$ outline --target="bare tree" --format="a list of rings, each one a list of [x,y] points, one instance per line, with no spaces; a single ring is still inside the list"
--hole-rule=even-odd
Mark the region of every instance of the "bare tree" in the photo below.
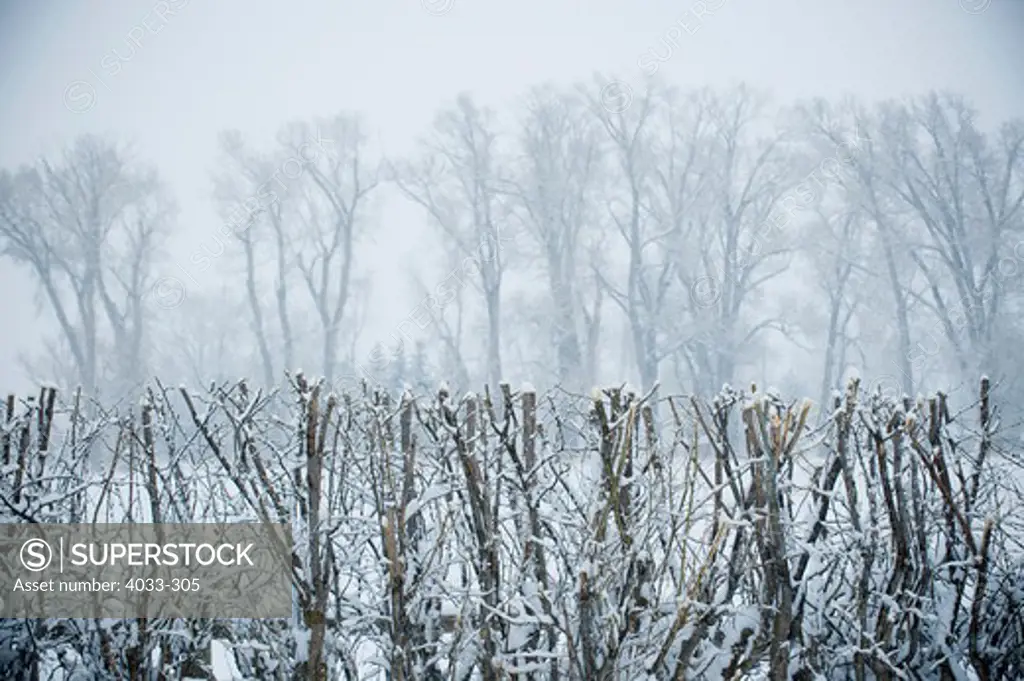
[[[763,96],[742,87],[720,94],[707,91],[684,93],[670,89],[650,89],[623,111],[610,111],[594,98],[594,108],[611,141],[624,194],[616,198],[610,215],[627,247],[628,269],[622,289],[605,277],[606,289],[628,319],[642,383],[653,386],[663,358],[680,358],[695,387],[711,391],[732,379],[737,359],[769,329],[787,331],[780,315],[767,311],[751,319],[750,298],[786,270],[787,245],[777,232],[765,246],[766,233],[786,222],[783,203],[795,183],[783,134],[777,131],[758,139],[758,127],[764,125],[768,106]]]
[[[705,341],[695,346],[684,346],[696,390],[708,393],[733,380],[737,364],[750,354],[767,330],[790,333],[782,312],[763,304],[765,286],[787,271],[793,238],[792,218],[798,209],[793,191],[796,184],[795,164],[785,132],[775,128],[769,116],[769,102],[765,95],[742,86],[733,90],[692,97],[697,101],[704,100],[704,115],[709,119],[707,133],[694,141],[704,146],[707,166],[701,200],[687,218],[695,224],[676,252],[694,251],[675,269],[682,289],[689,293],[688,316]]]
[[[848,172],[832,172],[823,177],[808,178],[798,188],[798,193],[820,197],[824,188],[833,187],[838,189],[846,206],[842,211],[860,211],[867,217],[875,242],[874,251],[877,255],[867,264],[870,270],[883,281],[893,304],[892,311],[896,334],[896,356],[894,360],[903,394],[913,395],[916,377],[912,361],[912,322],[914,279],[909,252],[908,220],[906,211],[885,181],[886,149],[898,132],[893,129],[884,115],[873,116],[850,99],[833,106],[821,99],[797,108],[807,128],[809,144],[823,150],[844,148],[843,160]],[[855,149],[850,147],[850,139],[856,139]],[[872,314],[876,319],[879,311],[873,310]]]
[[[855,210],[828,214],[818,205],[812,221],[807,224],[803,240],[806,245],[803,254],[816,274],[815,281],[824,298],[825,309],[821,311],[825,319],[820,397],[820,418],[828,419],[832,393],[841,382],[843,369],[849,356],[857,347],[854,329],[865,298],[856,289],[863,286],[870,273],[861,263],[865,256],[864,215]]]
[[[424,210],[460,263],[453,275],[479,285],[486,313],[486,374],[488,383],[496,391],[502,375],[501,333],[502,286],[507,268],[510,202],[508,197],[509,181],[505,159],[501,151],[493,112],[476,105],[468,95],[461,95],[454,107],[444,111],[437,117],[432,135],[422,143],[420,157],[417,161],[402,165],[395,174],[395,180],[404,194]]]
[[[73,358],[74,375],[66,377],[93,393],[102,388],[122,392],[144,377],[147,363],[147,332],[153,313],[145,300],[154,282],[153,269],[175,211],[155,171],[135,161],[130,150],[88,134],[77,139],[58,160],[43,159],[37,167],[23,167],[15,173],[0,172],[0,253],[29,268],[42,296],[57,319],[60,336]]]
[[[227,133],[222,141],[228,168],[217,179],[218,195],[233,217],[231,230],[240,244],[244,269],[246,297],[252,316],[253,329],[267,384],[273,384],[279,379],[274,359],[278,348],[273,338],[280,337],[281,367],[292,371],[298,358],[313,359],[312,366],[331,382],[338,369],[338,354],[347,313],[351,316],[357,239],[367,226],[366,203],[379,182],[377,166],[367,159],[367,141],[357,116],[342,114],[329,119],[288,125],[279,133],[276,148],[267,154],[247,151],[237,134]],[[296,325],[308,308],[318,324],[316,345],[308,343]],[[271,296],[264,296],[259,282],[265,277],[273,281]],[[272,333],[268,318],[276,316],[276,333]]]
[[[251,318],[250,324],[262,367],[263,379],[266,386],[275,384],[279,374],[274,360],[277,350],[268,319],[275,316],[281,339],[280,356],[284,367],[292,367],[295,358],[294,341],[289,303],[289,292],[292,281],[292,264],[289,260],[283,213],[286,202],[294,199],[277,183],[271,181],[274,176],[276,163],[272,154],[262,153],[247,148],[238,131],[229,131],[220,135],[224,169],[214,178],[215,191],[227,229],[224,240],[217,239],[218,257],[237,240],[241,253],[245,298]],[[273,277],[273,311],[269,309],[259,283],[266,272],[264,250],[269,250]],[[208,259],[200,256],[198,265],[202,268]]]
[[[592,298],[580,281],[588,254],[587,243],[594,243],[594,236],[586,232],[596,230],[596,203],[597,177],[601,170],[598,132],[582,98],[574,94],[560,92],[549,86],[536,88],[530,93],[520,125],[521,170],[516,182],[516,206],[527,229],[540,251],[540,260],[547,276],[546,284],[553,306],[553,344],[555,349],[558,381],[563,385],[574,389],[593,384],[595,376],[590,342],[600,334],[600,289]],[[589,309],[586,302],[591,297]]]
[[[923,228],[924,238],[910,253],[928,283],[927,304],[952,351],[961,379],[995,369],[992,334],[1009,290],[1003,285],[1000,259],[1014,247],[1009,236],[1024,234],[1024,120],[1010,121],[991,140],[975,126],[976,114],[961,97],[934,93],[903,108],[892,108],[893,128],[899,132],[898,143],[889,148],[891,173],[886,180]],[[934,354],[922,345],[920,354]]]
[[[379,167],[367,158],[367,139],[358,118],[352,115],[340,115],[331,119],[317,122],[315,127],[302,124],[291,126],[281,139],[285,150],[307,162],[297,206],[300,228],[292,243],[295,262],[304,282],[321,328],[321,372],[329,383],[337,371],[339,339],[347,308],[351,301],[356,240],[367,226],[366,203],[379,184]],[[307,160],[301,149],[322,133],[331,140],[331,148]]]
[[[667,296],[672,280],[673,265],[666,253],[664,238],[650,218],[647,203],[651,184],[655,178],[656,167],[652,141],[656,131],[656,115],[659,99],[658,88],[650,87],[623,107],[608,94],[619,84],[598,78],[595,87],[585,93],[591,110],[603,129],[607,153],[611,158],[607,190],[610,197],[606,205],[607,215],[626,247],[626,270],[624,285],[618,284],[615,278],[595,264],[595,271],[605,291],[627,319],[637,371],[643,388],[647,391],[657,383],[663,351],[659,341],[659,331],[667,305]]]

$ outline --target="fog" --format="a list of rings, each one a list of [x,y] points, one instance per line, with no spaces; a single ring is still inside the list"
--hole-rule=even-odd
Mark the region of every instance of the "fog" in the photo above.
[[[617,386],[664,419],[677,407],[666,396],[692,396],[723,409],[766,390],[782,418],[827,425],[860,390],[905,417],[938,393],[965,410],[997,401],[1006,447],[1019,447],[1024,409],[1024,3],[1008,0],[936,0],[824,2],[725,0],[472,3],[467,0],[381,0],[371,3],[111,0],[103,3],[5,3],[0,15],[0,395],[31,395],[53,385],[62,400],[79,389],[100,405],[134,405],[155,386],[205,389],[226,413],[254,390],[306,393],[320,379],[331,394],[445,395],[502,395],[555,395],[582,400]],[[242,380],[243,398],[217,392]],[[738,419],[719,435],[737,436]]]
[[[119,144],[132,143],[137,162],[154,166],[178,212],[168,223],[163,257],[151,265],[150,283],[169,276],[184,288],[182,305],[169,316],[157,304],[153,325],[204,315],[203,306],[238,291],[241,278],[237,243],[201,268],[189,260],[205,246],[217,252],[216,236],[227,220],[214,195],[213,175],[223,170],[217,135],[233,128],[252,149],[272,151],[277,131],[289,123],[350,112],[362,116],[368,162],[395,162],[416,152],[416,140],[430,132],[435,116],[464,92],[496,114],[503,138],[513,140],[529,88],[548,83],[570,92],[598,74],[641,93],[652,70],[663,86],[729,88],[742,83],[773,98],[768,114],[810,98],[855,96],[864,107],[888,98],[903,99],[935,90],[961,93],[978,112],[978,125],[990,128],[1024,111],[1024,96],[1013,74],[1023,10],[1012,2],[960,7],[956,2],[803,6],[799,3],[648,4],[627,11],[615,4],[517,3],[515,8],[487,9],[461,4],[376,3],[372,8],[306,2],[286,11],[276,5],[222,3],[210,9],[179,1],[165,12],[149,3],[111,2],[100,8],[74,4],[55,10],[26,5],[5,9],[3,88],[9,95],[1,113],[6,133],[0,143],[0,165],[10,169],[56,154],[82,132],[100,133]],[[365,358],[378,340],[389,341],[423,297],[410,280],[417,275],[429,290],[445,277],[439,231],[426,214],[386,182],[362,216],[353,277],[365,285],[351,297],[350,312],[360,307],[360,329],[346,319],[346,345]],[[25,390],[42,379],[62,383],[75,379],[55,374],[40,342],[60,336],[47,304],[32,305],[33,277],[26,267],[6,257],[1,270],[5,288],[20,292],[0,300],[6,330],[0,340],[3,385]],[[515,313],[542,292],[527,290],[505,304],[508,380],[541,382],[542,347],[517,348]],[[641,382],[630,348],[622,349],[624,324],[608,301],[601,344],[609,350],[599,376],[604,382]],[[734,376],[734,380],[781,381],[793,364],[806,361],[782,339],[774,337],[765,375]],[[515,294],[517,276],[537,263],[531,244],[520,244],[506,287]],[[764,287],[768,299],[809,286],[803,274]],[[246,344],[248,319],[231,316],[232,342]],[[435,356],[440,349],[435,329],[416,329]],[[465,350],[470,367],[478,364],[482,343],[470,341]],[[467,300],[467,315],[479,312],[478,301]]]

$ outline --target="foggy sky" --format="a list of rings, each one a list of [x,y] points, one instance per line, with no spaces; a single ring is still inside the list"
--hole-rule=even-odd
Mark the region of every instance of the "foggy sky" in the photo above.
[[[236,127],[254,144],[269,147],[278,128],[289,121],[349,111],[362,112],[377,147],[392,156],[406,153],[417,136],[426,133],[437,110],[465,90],[499,111],[529,87],[545,81],[568,84],[600,72],[642,87],[651,47],[665,55],[662,39],[674,26],[686,28],[657,73],[671,84],[726,86],[742,81],[771,90],[778,100],[849,94],[871,99],[919,94],[934,88],[962,92],[981,110],[982,124],[1024,114],[1024,2],[1017,0],[796,1],[706,0],[714,14],[695,19],[693,2],[582,0],[475,2],[466,0],[378,0],[371,2],[267,2],[168,0],[174,15],[155,12],[153,0],[51,3],[0,1],[0,166],[9,169],[59,149],[81,132],[109,133],[115,140],[133,140],[141,159],[156,164],[181,208],[171,259],[153,274],[184,277],[177,268],[219,224],[211,196],[219,131]],[[410,268],[424,267],[414,256],[429,234],[419,213],[390,191],[377,217],[375,245],[360,251],[360,270],[374,274],[373,319],[362,338],[366,345],[383,336],[416,304],[407,281]],[[0,389],[22,391],[34,387],[15,362],[18,353],[31,350],[50,323],[48,310],[36,315],[30,279],[7,259],[0,262]],[[188,285],[192,294],[212,285],[229,259],[222,259]],[[92,90],[94,105],[80,113],[82,95]]]

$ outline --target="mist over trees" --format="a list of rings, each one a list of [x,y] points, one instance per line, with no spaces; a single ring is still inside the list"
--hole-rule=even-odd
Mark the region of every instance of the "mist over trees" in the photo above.
[[[853,366],[889,395],[972,384],[983,372],[1014,396],[1021,388],[1021,292],[1024,123],[1015,119],[982,129],[969,102],[951,93],[932,93],[900,102],[814,101],[780,105],[751,87],[687,91],[654,82],[637,92],[624,83],[600,78],[581,86],[538,85],[502,116],[465,94],[440,113],[409,158],[375,158],[364,121],[355,113],[285,125],[270,145],[227,130],[220,139],[221,161],[211,183],[224,222],[192,248],[188,268],[216,271],[223,286],[199,289],[164,252],[174,228],[174,205],[157,172],[114,140],[83,136],[62,157],[3,172],[0,182],[0,241],[6,261],[30,273],[42,314],[56,321],[57,333],[26,361],[32,375],[93,393],[127,391],[151,375],[251,375],[272,386],[299,367],[337,386],[379,381],[394,385],[454,381],[458,391],[524,380],[580,392],[610,381],[707,395],[726,384],[783,379],[823,404]],[[410,265],[406,316],[390,333],[366,334],[373,272],[360,265],[360,251],[379,224],[380,203],[409,200],[426,220],[423,255]],[[404,375],[418,346],[422,376]],[[230,341],[230,351],[210,360],[217,338]]]
[[[212,638],[260,643],[234,655],[251,679],[368,678],[370,666],[389,679],[1016,678],[1023,671],[1018,510],[1024,376],[1024,119],[986,123],[965,98],[944,91],[879,103],[853,99],[780,102],[750,86],[685,90],[651,79],[643,89],[597,76],[578,85],[539,84],[501,112],[466,93],[453,97],[407,155],[385,158],[374,151],[373,122],[352,111],[287,123],[268,141],[224,130],[209,188],[221,220],[188,249],[187,264],[170,256],[177,226],[175,200],[155,169],[121,140],[87,135],[71,142],[62,156],[0,171],[0,263],[29,273],[35,303],[54,329],[23,362],[26,373],[49,386],[35,399],[2,403],[3,515],[10,522],[64,522],[94,504],[76,485],[109,486],[127,464],[131,498],[181,523],[248,515],[302,527],[295,556],[298,622],[223,625],[196,621],[1,625],[0,635],[73,648],[95,678],[137,678],[154,652],[181,677]],[[382,282],[363,258],[390,201],[414,208],[427,226],[403,282]],[[380,334],[371,294],[377,286],[407,291],[386,304],[403,312],[394,328]],[[215,283],[201,288],[187,272],[216,272]],[[209,498],[209,517],[194,510],[198,498]],[[17,667],[0,653],[0,670]]]

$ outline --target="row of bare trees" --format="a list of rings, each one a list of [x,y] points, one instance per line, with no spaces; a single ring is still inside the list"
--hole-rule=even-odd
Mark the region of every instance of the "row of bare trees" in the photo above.
[[[802,113],[815,142],[827,147],[852,130],[863,130],[864,141],[829,189],[843,207],[842,212],[820,214],[810,228],[825,238],[812,259],[834,275],[821,278],[829,287],[829,334],[848,345],[850,324],[867,331],[863,312],[876,293],[887,299],[892,329],[886,362],[899,388],[911,395],[916,385],[946,378],[955,383],[979,371],[1012,378],[1019,373],[1019,311],[1024,250],[1024,121],[1013,120],[987,131],[977,123],[977,112],[961,98],[950,94],[932,94],[906,104],[887,103],[872,110],[851,101],[836,107],[819,101]],[[846,294],[851,287],[869,292],[867,297]],[[826,380],[834,369],[826,365]]]
[[[266,387],[300,365],[351,389],[362,380],[434,385],[402,367],[418,343],[432,349],[419,371],[444,375],[462,387],[534,375],[576,391],[627,375],[645,391],[657,384],[704,394],[756,376],[828,399],[850,365],[865,365],[893,395],[913,394],[919,385],[959,385],[983,372],[999,380],[1015,405],[1021,366],[1021,275],[1024,268],[1024,126],[1019,119],[984,128],[966,101],[947,93],[871,106],[851,100],[778,107],[752,88],[685,91],[655,82],[615,99],[623,84],[600,79],[577,88],[537,87],[507,117],[461,95],[404,161],[383,159],[371,148],[366,126],[355,113],[288,125],[269,149],[259,148],[232,131],[221,138],[222,164],[213,181],[224,224],[199,240],[186,263],[160,259],[174,212],[155,175],[125,150],[95,138],[81,138],[62,159],[0,175],[0,250],[29,269],[59,334],[32,366],[35,373],[87,391],[136,385],[151,372],[203,379],[247,375],[254,365]],[[366,298],[376,273],[358,257],[376,229],[380,204],[411,201],[434,230],[414,271],[415,305],[393,331],[381,334],[367,357],[365,325],[377,316]],[[224,286],[197,281],[207,271]]]
[[[766,374],[755,358],[768,352],[788,351],[792,367],[807,357],[818,363],[823,404],[851,364],[869,364],[889,392],[911,394],[924,382],[969,383],[980,371],[1011,380],[1019,371],[1021,276],[1024,265],[1024,121],[1013,120],[984,129],[971,105],[953,94],[935,93],[912,100],[867,106],[853,100],[808,102],[781,110],[750,88],[686,91],[654,85],[623,102],[606,96],[620,84],[599,80],[593,86],[567,90],[541,86],[528,94],[516,121],[502,128],[493,113],[465,98],[438,118],[437,131],[424,145],[422,166],[403,166],[397,175],[401,185],[443,230],[445,245],[460,244],[455,255],[475,257],[486,318],[487,371],[473,374],[493,382],[502,351],[521,343],[517,338],[498,341],[502,285],[509,291],[516,272],[547,285],[543,294],[505,297],[521,307],[541,305],[540,314],[512,308],[510,316],[526,314],[528,340],[539,330],[552,339],[525,356],[569,386],[591,386],[616,359],[598,352],[620,323],[630,372],[644,390],[659,382],[706,394],[743,376]],[[442,317],[435,325],[463,375],[467,352]],[[510,245],[494,254],[473,252],[476,245],[499,243],[504,232]],[[806,390],[813,380],[803,370],[794,382]]]
[[[851,382],[822,425],[812,423],[810,402],[788,403],[769,393],[725,391],[710,401],[611,389],[586,399],[501,385],[499,395],[391,395],[377,391],[338,395],[299,375],[277,392],[229,382],[198,392],[152,383],[137,408],[85,407],[80,392],[65,402],[46,389],[37,400],[7,400],[2,411],[0,501],[5,522],[290,522],[296,528],[292,575],[297,601],[296,621],[139,620],[135,621],[5,621],[3,627],[6,677],[32,679],[62,663],[94,679],[176,678],[209,673],[209,641],[227,640],[244,675],[261,679],[738,679],[1015,679],[1024,674],[1020,506],[1021,458],[999,434],[999,415],[986,378],[974,403],[957,412],[945,394],[900,403]]]

